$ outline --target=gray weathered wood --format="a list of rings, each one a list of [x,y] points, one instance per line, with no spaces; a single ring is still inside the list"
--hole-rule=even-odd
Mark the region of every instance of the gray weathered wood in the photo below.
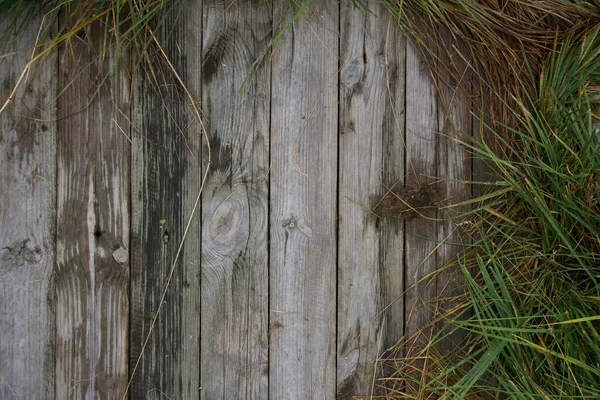
[[[55,256],[56,131],[56,58],[53,54],[42,67],[30,71],[10,105],[0,115],[0,360],[0,399],[54,399],[54,353],[53,271]],[[22,36],[15,47],[19,52],[0,61],[0,104],[4,104],[31,56],[42,18],[35,17],[25,28]],[[4,32],[6,21],[2,17],[0,31]]]
[[[406,185],[412,188],[433,183],[438,172],[437,165],[439,159],[438,146],[438,131],[436,91],[429,72],[428,66],[411,43],[407,43],[406,54],[406,177]],[[436,270],[436,254],[434,250],[436,246],[437,226],[435,214],[424,217],[419,216],[412,220],[406,222],[406,260],[405,271],[407,291],[405,297],[406,322],[405,335],[411,345],[422,343],[428,338],[428,332],[421,330],[431,322],[432,314],[428,302],[436,293],[435,283],[422,279]],[[414,351],[406,356],[415,356]]]
[[[200,100],[202,2],[195,0],[174,0],[167,5],[168,12],[159,31],[154,33],[177,74],[173,73],[159,50],[151,46],[157,53],[150,66],[157,75],[155,83],[143,60],[137,74],[133,97],[132,164],[132,250],[130,368],[132,383],[129,393],[131,398],[156,399],[161,398],[193,399],[199,397],[200,383],[200,244],[201,218],[199,208],[193,219],[164,300],[148,342],[142,353],[143,345],[149,333],[189,218],[200,188],[201,178],[201,130],[189,97],[176,76],[181,79],[194,100]],[[139,358],[140,363],[133,372]]]
[[[313,1],[305,19],[299,22],[273,48],[271,113],[272,119],[271,153],[270,222],[271,251],[270,256],[270,325],[269,396],[275,399],[332,399],[336,393],[336,250],[337,132],[338,6],[337,2]],[[287,7],[286,1],[275,1],[273,21],[280,22]],[[289,21],[289,12],[284,18]]]
[[[468,94],[471,84],[471,71],[464,60],[467,51],[452,39],[448,31],[440,30],[445,44],[439,55],[441,63],[458,71],[461,77],[455,77],[453,72],[440,69],[440,77],[446,84],[441,81],[438,105],[438,122],[440,131],[439,142],[438,175],[443,179],[442,194],[446,206],[458,204],[471,198],[471,185],[465,182],[472,179],[472,164],[469,154],[460,142],[467,142],[472,133],[472,122]],[[460,221],[456,216],[469,210],[469,206],[444,207],[439,214],[438,231],[438,240],[442,243],[438,249],[438,268],[442,268],[447,263],[456,257],[462,249],[457,243],[468,243],[469,239],[460,223],[468,223],[468,220]],[[439,304],[440,312],[447,312],[457,305],[457,296],[464,292],[465,281],[461,271],[455,268],[445,269],[437,276],[437,295],[444,299]],[[463,332],[457,330],[438,344],[440,351],[450,354],[464,336]],[[457,52],[462,50],[462,55]]]
[[[116,398],[122,396],[127,382],[129,243],[129,163],[130,143],[128,139],[129,87],[124,70],[127,61],[121,58],[118,63],[124,69],[114,70],[116,58],[111,52],[103,52],[104,28],[97,23],[89,32],[89,36],[74,39],[61,55],[60,62],[59,87],[65,89],[59,99],[58,139],[57,144],[58,172],[56,298],[56,397],[61,399],[72,398]],[[110,75],[98,90],[100,84],[106,74]]]
[[[202,200],[203,218],[202,241],[202,298],[201,373],[202,397],[208,399],[262,399],[268,397],[268,220],[270,93],[270,64],[267,60],[258,67],[241,92],[243,82],[254,61],[268,45],[272,30],[272,11],[264,2],[257,0],[242,0],[235,2],[219,1],[206,3],[203,45],[203,109],[207,122],[211,151],[211,167]]]
[[[432,322],[431,300],[437,293],[456,294],[461,281],[446,273],[427,285],[421,280],[458,252],[458,247],[445,243],[463,239],[453,210],[444,209],[425,218],[380,220],[366,213],[388,189],[397,192],[441,179],[488,179],[485,170],[452,140],[481,126],[448,90],[439,100],[427,66],[395,28],[382,4],[366,3],[372,13],[362,13],[349,3],[315,0],[261,63],[240,93],[239,89],[254,61],[268,45],[274,31],[290,20],[289,1],[234,0],[173,0],[167,3],[168,14],[156,32],[146,32],[149,41],[155,34],[163,48],[149,47],[153,74],[122,59],[99,91],[98,85],[115,64],[115,54],[103,51],[104,30],[99,25],[72,41],[72,46],[28,76],[11,106],[0,117],[0,398],[114,398],[171,399],[223,398],[326,399],[370,395],[375,371],[373,361],[405,335],[410,346],[424,343],[429,334],[420,330]],[[31,53],[27,51],[2,59],[0,66],[0,100],[7,97]],[[162,304],[162,298],[184,231],[198,195],[210,148],[212,160],[206,185]],[[439,197],[448,205],[470,197],[468,185],[441,181]],[[40,19],[35,19],[18,46],[22,48],[35,40]],[[201,108],[211,144],[204,142],[197,113]],[[409,345],[403,356],[417,355]],[[57,101],[57,87],[65,90]]]
[[[397,341],[402,332],[404,317],[404,301],[395,301],[403,292],[404,240],[402,219],[378,220],[364,211],[357,203],[371,208],[388,189],[402,190],[404,166],[404,72],[405,40],[398,32],[383,6],[373,2],[365,3],[372,12],[366,15],[349,3],[341,3],[340,86],[339,210],[338,283],[338,347],[337,374],[338,398],[350,398],[355,395],[371,394],[375,358]]]

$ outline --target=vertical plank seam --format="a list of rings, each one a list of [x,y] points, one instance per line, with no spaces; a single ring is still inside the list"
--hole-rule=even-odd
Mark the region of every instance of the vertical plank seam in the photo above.
[[[58,214],[59,188],[58,175],[59,171],[58,142],[58,136],[60,133],[58,130],[58,119],[55,123],[55,169],[54,173],[55,179],[54,186],[54,206],[56,209],[54,213],[54,237],[52,241],[54,248],[53,270],[52,288],[52,307],[54,324],[53,333],[51,339],[54,369],[53,370],[53,376],[51,377],[53,398],[57,400],[57,383],[56,385],[57,375],[56,351],[57,345],[57,296],[56,283],[55,279],[57,275],[58,259]],[[56,51],[56,59],[55,63],[56,79],[55,83],[56,87],[54,102],[54,108],[56,117],[60,117],[59,107],[60,103],[59,100],[58,87],[61,71],[60,67],[61,51],[61,46],[57,46]],[[61,13],[57,17],[57,25],[61,26]]]
[[[340,94],[341,90],[340,73],[342,66],[342,62],[341,58],[342,54],[342,28],[341,24],[342,16],[341,1],[338,1],[338,46],[337,77],[337,116],[336,133],[337,141],[336,162],[337,166],[336,182],[335,239],[336,240],[335,263],[336,272],[335,277],[335,314],[334,318],[335,334],[335,339],[333,345],[333,352],[335,356],[334,363],[334,385],[336,396],[338,395],[338,342],[339,300],[340,264],[340,197],[340,177],[341,173],[340,168],[340,134],[341,112],[341,99]]]
[[[56,127],[56,153],[55,174],[56,178],[55,187],[56,210],[55,217],[55,224],[54,228],[55,236],[54,240],[56,248],[58,248],[58,239],[59,235],[58,228],[59,185],[59,152],[61,149],[59,148],[58,137],[61,133],[59,130],[59,124],[57,120]],[[53,347],[54,351],[54,398],[58,400],[58,395],[57,372],[58,372],[57,363],[58,358],[56,353],[57,351],[57,331],[58,323],[57,318],[58,312],[57,308],[58,300],[58,294],[55,286],[54,293],[55,300],[54,309],[54,330],[55,334]],[[61,68],[61,59],[62,55],[61,46],[57,46],[57,77],[56,81],[57,87],[59,86],[60,78],[62,72]],[[58,92],[55,100],[56,104],[56,113],[57,117],[60,117],[60,104]],[[63,25],[64,13],[59,13],[57,17],[58,26]],[[55,254],[56,259],[54,265],[54,275],[57,276],[58,262],[58,253]]]
[[[203,247],[203,228],[204,212],[203,201],[204,193],[202,193],[202,197],[198,205],[199,209],[199,253],[200,257],[199,264],[198,284],[200,289],[200,297],[198,307],[199,316],[197,337],[198,353],[198,375],[197,379],[198,386],[197,391],[199,400],[202,398],[202,389],[203,385],[202,378],[202,320],[203,300],[202,291],[202,287],[203,276],[202,271],[203,265],[202,261]],[[198,89],[198,99],[200,103],[192,107],[199,107],[200,111],[200,128],[206,132],[200,132],[201,137],[206,135],[206,144],[210,152],[210,143],[206,126],[207,126],[202,119],[204,116],[202,111],[204,106],[203,101],[204,86],[203,71],[204,59],[203,55],[204,39],[204,20],[203,15],[204,5],[204,1],[201,0],[199,6],[201,11],[200,26],[200,49],[199,53],[200,71],[200,75]],[[201,139],[199,149],[200,188],[203,189],[204,175],[202,172],[204,163],[202,145],[202,137]],[[210,168],[210,156],[208,162],[207,168]]]
[[[435,179],[439,181],[441,179],[440,174],[440,164],[442,160],[441,154],[440,131],[447,122],[451,124],[450,120],[451,116],[448,111],[443,115],[444,119],[444,123],[440,126],[440,107],[444,107],[440,98],[443,96],[442,87],[442,82],[436,84],[433,70],[429,69],[434,89],[433,98],[435,105],[435,111],[436,130],[435,134],[436,142],[436,175]],[[435,268],[435,283],[433,286],[433,295],[432,302],[433,312],[437,312],[437,304],[439,275],[437,271],[441,268],[440,261],[444,259],[440,256],[442,250],[440,240],[445,241],[445,237],[440,237],[439,227],[445,225],[441,220],[443,214],[439,208],[436,208],[435,233],[435,252],[434,256]],[[431,332],[429,332],[430,337],[434,335],[434,330],[436,325],[432,325]],[[436,51],[436,60],[439,60],[440,52],[439,47]],[[446,197],[448,189],[447,187],[448,183],[445,183],[445,187]],[[441,35],[440,27],[436,31]],[[427,375],[422,380],[424,383]],[[436,318],[431,313],[431,317]],[[449,173],[446,170],[446,175]],[[446,230],[443,234],[446,235]],[[426,357],[426,362],[428,361]]]
[[[128,281],[128,309],[129,313],[128,318],[127,347],[127,380],[132,382],[131,369],[131,365],[133,345],[132,344],[133,337],[132,332],[134,310],[133,281],[134,260],[137,261],[133,250],[134,215],[133,208],[134,203],[133,198],[135,196],[133,180],[134,180],[134,169],[133,154],[135,150],[133,145],[134,137],[133,135],[134,131],[133,127],[134,123],[134,104],[135,88],[134,84],[136,76],[133,66],[133,54],[131,58],[132,63],[131,73],[130,71],[131,81],[129,82],[130,88],[130,105],[129,109],[130,113],[129,122],[129,136],[131,139],[131,150],[129,156],[129,169],[130,173],[129,180],[129,189],[130,193],[128,206],[130,211],[129,216],[129,238],[128,242],[130,258],[129,259],[130,267]],[[126,398],[130,399],[132,396],[125,394]]]
[[[476,86],[474,77],[475,73],[473,66],[468,68],[473,68],[472,73],[470,78],[470,82],[469,86],[471,91],[469,98],[470,98],[469,105],[470,108],[469,113],[471,133],[470,137],[472,141],[472,139],[479,136],[475,128],[477,124],[480,131],[481,127],[481,124],[476,122],[475,111],[478,107],[474,104],[480,100],[475,96],[476,90],[475,91]],[[475,198],[476,189],[474,168],[475,168],[476,163],[474,159],[473,154],[468,154],[470,167],[471,169],[470,174],[470,178],[471,182],[469,186],[471,191],[471,198]]]
[[[134,165],[133,160],[133,141],[130,139],[129,148],[129,175],[128,179],[129,189],[129,194],[127,206],[129,211],[129,227],[128,231],[129,235],[127,242],[129,257],[129,267],[127,283],[128,285],[127,292],[128,310],[125,345],[126,347],[126,370],[127,382],[131,379],[130,375],[131,345],[132,320],[133,302],[132,288],[133,264],[134,255],[133,250],[133,229],[134,225],[133,212],[133,198],[134,194],[133,181],[133,169]],[[133,70],[133,58],[130,54],[128,58],[128,67],[130,79],[127,83],[129,86],[129,97],[128,101],[129,105],[128,126],[128,130],[129,138],[133,138],[134,94],[134,87],[133,83],[135,78],[135,74]]]
[[[271,215],[272,211],[271,192],[272,140],[272,120],[273,76],[273,46],[270,47],[271,57],[269,57],[269,111],[268,134],[269,138],[267,160],[268,158],[267,181],[267,261],[267,323],[266,327],[267,347],[266,373],[267,377],[267,399],[270,399],[271,391],[271,353],[271,284],[271,248],[272,244],[271,237],[271,226],[272,220]],[[274,7],[271,7],[271,41],[273,40],[275,16]]]
[[[407,60],[408,48],[410,45],[410,41],[405,35],[405,41],[404,46],[405,54],[403,62],[404,64],[404,77],[403,82],[404,88],[403,92],[404,124],[403,128],[404,140],[404,158],[403,162],[404,166],[402,188],[406,186],[408,166],[408,154],[406,141],[407,133],[407,67],[408,65]],[[403,236],[402,240],[403,244],[403,254],[402,258],[404,263],[403,268],[403,280],[402,284],[403,290],[403,329],[402,342],[405,342],[407,331],[407,295],[407,267],[408,263],[407,240],[407,229],[405,221],[403,221],[402,225]]]

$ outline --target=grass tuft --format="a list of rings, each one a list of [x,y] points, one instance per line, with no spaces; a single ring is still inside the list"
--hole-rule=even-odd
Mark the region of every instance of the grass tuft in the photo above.
[[[156,77],[157,71],[163,74],[177,72],[161,70],[160,66],[170,64],[157,48],[158,43],[154,33],[165,28],[166,17],[179,5],[179,1],[171,2],[164,0],[108,0],[86,1],[54,0],[28,0],[8,1],[0,2],[0,16],[3,20],[0,36],[0,41],[3,45],[0,62],[11,57],[16,52],[25,51],[33,53],[30,60],[19,78],[8,99],[1,99],[0,112],[4,110],[17,92],[28,72],[42,65],[50,54],[60,48],[67,53],[71,53],[76,44],[85,44],[93,52],[103,57],[111,53],[112,65],[109,70],[103,71],[99,81],[103,83],[122,66],[129,63],[130,54],[134,54],[135,64],[132,69],[132,75],[142,66],[154,77],[156,87],[165,80],[164,76]],[[38,31],[37,41],[33,49],[16,49],[15,45],[24,28],[30,24],[38,14],[43,16]],[[102,49],[98,49],[92,38],[102,36],[104,44]]]
[[[514,100],[534,91],[542,72],[540,68],[543,62],[554,50],[555,43],[563,43],[567,37],[583,34],[600,23],[600,15],[597,2],[591,0],[573,1],[569,0],[521,1],[468,0],[380,0],[394,17],[405,34],[416,44],[431,67],[432,74],[439,87],[458,84],[463,95],[467,101],[472,101],[473,111],[482,120],[491,115],[488,122],[497,133],[507,136],[509,132],[504,131],[502,123],[512,123],[512,109],[516,107]],[[466,71],[473,69],[473,83],[464,79]]]
[[[474,241],[439,273],[458,272],[466,279],[465,291],[451,309],[439,313],[429,328],[435,332],[420,348],[409,351],[401,344],[389,355],[378,361],[392,371],[379,381],[380,392],[387,398],[520,399],[600,399],[600,141],[598,127],[600,71],[600,27],[593,27],[584,32],[575,31],[563,37],[557,35],[538,67],[529,70],[518,91],[510,93],[511,103],[504,102],[506,93],[497,97],[510,115],[507,121],[498,119],[487,125],[497,146],[475,140],[463,143],[474,156],[493,168],[495,181],[491,190],[481,197],[458,205],[470,205],[472,210],[459,216],[475,222],[469,231]],[[446,353],[441,350],[456,331],[464,331],[463,340]],[[411,367],[415,365],[424,366],[417,380]],[[448,302],[441,292],[438,303]],[[522,60],[530,56],[522,51]],[[492,128],[502,126],[502,133]]]

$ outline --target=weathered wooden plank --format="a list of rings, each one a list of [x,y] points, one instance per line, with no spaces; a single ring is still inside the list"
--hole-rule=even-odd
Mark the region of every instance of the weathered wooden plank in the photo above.
[[[464,47],[454,41],[448,32],[439,28],[445,45],[440,51],[439,58],[441,63],[450,69],[440,68],[440,88],[438,100],[439,150],[438,175],[443,181],[441,196],[446,207],[439,212],[438,239],[441,243],[438,249],[438,268],[442,268],[446,263],[455,258],[462,249],[459,243],[468,243],[469,239],[461,225],[461,221],[457,219],[458,214],[468,211],[468,206],[453,206],[471,198],[471,185],[465,182],[471,180],[472,172],[471,158],[461,142],[466,142],[472,133],[472,122],[468,95],[471,85],[471,71],[465,60],[468,55]],[[460,270],[454,269],[445,269],[437,276],[437,293],[440,297],[439,312],[447,312],[457,305],[456,297],[463,293],[465,281]],[[452,351],[465,335],[457,329],[438,344],[438,350],[450,355]],[[457,72],[461,76],[455,76]]]
[[[406,175],[406,187],[413,188],[429,189],[438,172],[437,166],[439,161],[438,144],[438,128],[436,91],[429,72],[428,66],[411,43],[407,43],[406,54]],[[406,320],[405,335],[411,345],[422,344],[428,337],[428,332],[421,330],[431,322],[432,315],[429,302],[435,295],[436,289],[435,282],[423,281],[423,278],[436,271],[436,260],[437,256],[435,252],[437,231],[436,213],[417,216],[413,219],[406,222],[406,289],[405,300]],[[406,356],[415,356],[414,351]]]
[[[269,396],[278,399],[305,399],[334,398],[336,393],[336,255],[337,127],[338,11],[338,3],[322,0],[311,2],[311,10],[278,42],[273,51],[271,116],[272,120],[271,152],[270,225],[271,250],[270,257],[270,329]],[[275,1],[274,6],[274,22],[288,21],[290,17],[285,1]]]
[[[143,59],[134,84],[132,120],[132,251],[130,364],[131,384],[129,391],[130,397],[147,399],[164,398],[192,399],[199,397],[200,333],[200,242],[201,220],[199,211],[194,215],[180,256],[174,267],[172,279],[168,279],[199,190],[201,181],[201,130],[189,97],[200,100],[200,81],[202,2],[195,0],[175,0],[166,4],[167,14],[163,16],[162,26],[155,34],[163,50],[151,44],[157,58],[150,60],[153,75]],[[166,297],[160,304],[167,283]],[[162,50],[170,61],[164,61]],[[181,85],[179,79],[187,86],[185,90]],[[175,75],[169,63],[175,68]]]
[[[372,12],[367,14],[356,9],[350,2],[341,4],[340,73],[339,216],[338,293],[338,358],[337,362],[338,398],[350,398],[355,395],[371,394],[374,360],[382,351],[395,343],[403,333],[404,305],[402,301],[393,301],[403,293],[404,240],[402,219],[391,218],[386,221],[367,216],[358,203],[370,208],[390,189],[400,190],[403,186],[404,166],[404,83],[405,39],[396,31],[394,23],[382,5],[374,2],[364,3]]]
[[[116,398],[123,395],[127,383],[129,243],[129,163],[130,143],[127,136],[128,132],[129,105],[128,80],[123,69],[115,71],[116,57],[111,51],[105,52],[104,29],[100,24],[95,24],[84,37],[75,39],[63,51],[60,58],[59,87],[65,89],[59,99],[58,143],[58,175],[56,297],[56,398]],[[121,58],[118,64],[124,67],[127,61]]]
[[[54,340],[53,273],[55,254],[56,136],[56,57],[52,54],[41,68],[30,71],[10,105],[0,115],[0,339],[0,399],[54,399],[54,363],[53,344]],[[7,100],[31,56],[42,18],[35,17],[25,28],[22,36],[15,46],[19,52],[0,61],[0,105]],[[4,31],[6,22],[3,18],[0,22],[0,31]]]
[[[255,399],[268,397],[268,223],[270,92],[270,62],[261,63],[240,93],[244,80],[253,63],[267,47],[272,33],[272,13],[270,7],[260,0],[241,0],[236,2],[220,1],[206,3],[203,45],[203,113],[207,119],[211,151],[211,166],[202,199],[203,218],[202,241],[202,300],[201,373],[202,397],[208,399]]]

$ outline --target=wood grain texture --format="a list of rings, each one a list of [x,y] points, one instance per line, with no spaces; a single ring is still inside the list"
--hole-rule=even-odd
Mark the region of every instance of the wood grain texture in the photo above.
[[[151,45],[147,60],[120,60],[116,72],[115,55],[104,48],[104,27],[97,26],[76,38],[26,79],[12,105],[0,116],[0,306],[0,399],[123,398],[130,377],[129,399],[342,399],[371,394],[374,359],[405,337],[410,345],[423,344],[430,332],[418,332],[432,321],[431,299],[438,293],[455,294],[462,282],[454,275],[442,275],[427,286],[422,280],[459,251],[447,242],[463,240],[455,212],[443,209],[431,218],[377,220],[366,213],[387,190],[399,191],[443,179],[489,179],[488,171],[452,140],[463,133],[476,135],[482,123],[446,89],[439,99],[427,65],[396,30],[384,7],[375,1],[365,3],[373,13],[362,13],[346,2],[315,0],[280,40],[239,92],[248,71],[270,42],[273,32],[291,20],[290,1],[234,0],[171,0],[165,5],[168,12],[154,33],[163,49]],[[0,100],[7,97],[31,53],[23,52],[0,60]],[[163,303],[159,304],[188,220],[198,195],[209,149],[212,157],[208,179]],[[438,183],[445,205],[469,198],[471,188],[461,183]],[[22,49],[35,40],[41,19],[35,19],[18,45]],[[193,105],[201,111],[211,143],[205,144]],[[149,62],[153,72],[136,67]],[[416,355],[410,346],[400,356]],[[163,307],[150,334],[159,305]]]
[[[275,399],[332,399],[336,393],[336,224],[338,95],[337,90],[338,46],[338,3],[321,0],[312,2],[305,20],[298,22],[273,48],[271,117],[272,121],[271,151],[270,226],[271,249],[270,260],[270,325],[269,396]],[[285,1],[275,1],[273,21],[288,21],[290,16],[281,14],[287,9]]]
[[[464,60],[468,58],[468,51],[454,40],[448,32],[439,28],[445,44],[439,56],[442,64],[455,66],[460,75],[459,79],[448,71],[442,72],[438,105],[439,145],[438,176],[443,179],[442,196],[446,205],[453,205],[466,201],[472,197],[470,184],[466,183],[472,179],[472,164],[468,152],[460,142],[467,142],[472,134],[472,122],[468,94],[471,84],[471,71]],[[442,209],[439,214],[438,235],[441,244],[437,251],[438,257],[438,268],[442,268],[447,263],[456,257],[463,248],[456,244],[470,242],[462,223],[466,221],[458,219],[458,214],[469,211],[468,205]],[[457,269],[444,269],[437,277],[437,294],[441,297],[439,307],[442,313],[457,305],[456,297],[463,293],[465,282],[462,272]],[[450,353],[464,337],[464,332],[457,330],[439,343],[439,350]]]
[[[102,25],[94,25],[88,34],[73,41],[63,48],[60,59],[59,87],[65,89],[59,99],[58,148],[57,258],[56,275],[56,397],[61,399],[74,398],[117,398],[123,395],[127,383],[129,244],[129,163],[130,143],[127,137],[129,112],[128,80],[124,70],[115,70],[116,57],[110,52],[104,52],[104,31]],[[120,59],[118,65],[126,66],[126,60]],[[104,77],[108,78],[100,85]]]
[[[406,57],[406,186],[413,188],[432,183],[437,175],[439,159],[437,107],[436,91],[427,65],[421,58],[412,44],[407,42]],[[432,314],[428,301],[432,299],[436,291],[435,282],[423,281],[424,278],[436,270],[436,256],[437,223],[434,215],[426,217],[419,217],[406,222],[406,260],[405,271],[407,291],[405,295],[406,324],[405,335],[411,345],[422,343],[427,339],[428,331],[420,331],[431,322]]]
[[[386,108],[382,124],[384,133],[383,150],[382,184],[384,190],[400,190],[405,183],[406,163],[406,39],[393,23],[387,25],[385,54],[386,58],[386,86],[389,104]],[[406,267],[405,260],[405,223],[401,221],[388,221],[379,227],[381,249],[379,266],[385,266],[382,271],[382,279],[381,304],[385,305],[386,309],[384,313],[386,328],[382,336],[381,344],[382,350],[387,350],[401,339],[405,324],[405,302],[403,297],[406,276],[404,271]]]
[[[203,111],[207,121],[212,160],[211,167],[202,200],[203,217],[202,240],[202,302],[201,373],[202,397],[208,399],[263,399],[268,397],[268,216],[270,97],[270,62],[262,63],[240,93],[242,84],[253,63],[270,42],[272,28],[272,11],[264,2],[256,0],[239,0],[232,5],[224,0],[205,4],[206,23],[203,38]]]
[[[150,329],[186,226],[199,191],[201,180],[201,130],[188,95],[160,52],[156,50],[150,66],[156,74],[156,82],[145,64],[138,70],[133,97],[132,172],[132,250],[130,368],[132,376],[130,398],[157,399],[192,399],[200,397],[200,252],[201,218],[199,210],[194,216],[155,325],[151,333]],[[155,34],[168,59],[194,99],[200,100],[202,2],[193,0],[174,0],[167,5],[167,13],[159,30]],[[142,354],[142,346],[150,333],[149,341]],[[139,358],[140,362],[134,374],[133,369]]]
[[[0,114],[0,349],[0,399],[54,399],[54,335],[53,272],[55,257],[56,131],[56,58],[53,54],[43,66],[29,73],[9,107]],[[0,60],[0,102],[4,105],[31,55],[42,18],[35,17],[25,28],[22,36],[14,47],[20,52]],[[4,17],[0,21],[0,31],[4,32],[7,22]]]
[[[371,207],[390,189],[400,190],[403,184],[404,166],[404,65],[405,41],[396,30],[384,7],[369,1],[368,6],[371,11],[367,16],[349,3],[341,4],[340,78],[339,221],[338,272],[338,317],[337,321],[338,341],[337,382],[338,398],[351,398],[356,395],[367,395],[371,393],[375,358],[385,349],[390,347],[402,334],[404,306],[402,301],[393,302],[403,291],[403,220],[392,219],[388,221],[378,220],[364,211],[358,204]],[[385,307],[394,304],[382,313]]]

